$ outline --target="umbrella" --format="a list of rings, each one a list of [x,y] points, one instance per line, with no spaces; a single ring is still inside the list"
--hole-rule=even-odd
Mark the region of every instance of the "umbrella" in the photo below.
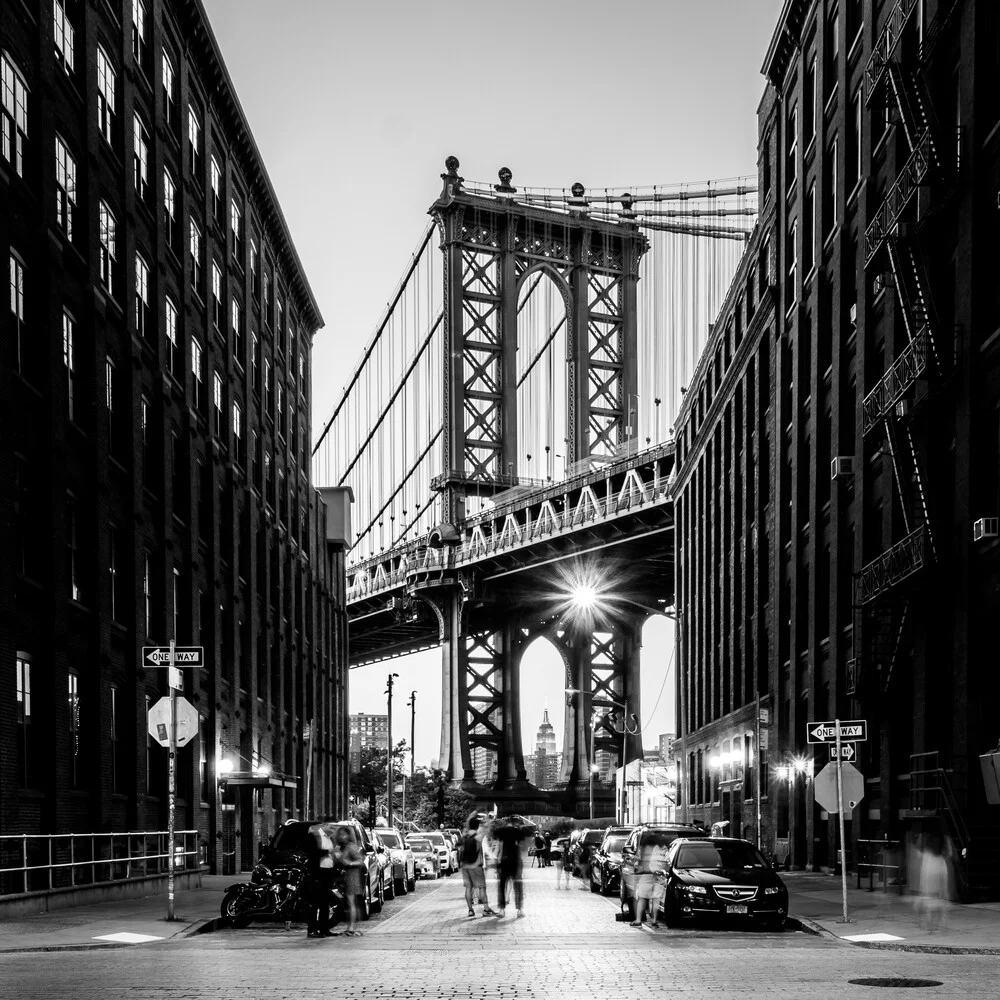
[[[516,833],[519,839],[530,836],[536,830],[536,825],[525,817],[518,814],[512,814],[495,817],[490,828],[493,837],[504,831],[512,831]]]

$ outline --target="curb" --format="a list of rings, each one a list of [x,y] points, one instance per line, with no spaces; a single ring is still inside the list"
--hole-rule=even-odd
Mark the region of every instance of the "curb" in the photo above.
[[[790,915],[787,922],[798,924],[801,930],[830,940],[839,941],[843,944],[866,949],[915,953],[957,955],[1000,955],[1000,947],[987,947],[930,945],[902,942],[868,941],[849,941],[810,918],[796,917]]]

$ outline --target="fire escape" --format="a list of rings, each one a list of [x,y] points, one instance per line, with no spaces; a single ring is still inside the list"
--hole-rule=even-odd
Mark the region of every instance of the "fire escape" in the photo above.
[[[959,136],[946,140],[937,123],[927,91],[925,73],[935,46],[959,1],[943,3],[935,20],[921,36],[917,13],[919,0],[897,0],[866,67],[866,103],[880,113],[884,110],[876,98],[884,94],[894,124],[905,140],[908,156],[865,232],[865,266],[877,281],[896,289],[905,331],[905,343],[863,401],[863,432],[866,437],[884,430],[884,449],[891,461],[903,524],[903,536],[862,568],[855,578],[856,634],[861,633],[852,676],[854,688],[864,683],[886,691],[906,637],[911,608],[911,587],[923,569],[936,561],[936,538],[931,516],[919,433],[912,420],[917,405],[943,385],[954,365],[953,337],[943,339],[918,238],[930,213],[939,209],[956,178],[959,165]]]

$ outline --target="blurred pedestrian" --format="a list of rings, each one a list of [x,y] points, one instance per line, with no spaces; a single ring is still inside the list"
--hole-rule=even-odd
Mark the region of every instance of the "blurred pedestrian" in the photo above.
[[[310,829],[310,833],[316,843],[316,848],[310,867],[309,877],[310,881],[307,890],[310,905],[307,926],[307,937],[332,937],[330,930],[330,905],[333,887],[334,865],[334,845],[327,829],[321,824],[314,824]]]
[[[483,917],[495,915],[495,911],[490,908],[486,893],[483,841],[480,831],[480,819],[474,815],[469,818],[466,830],[461,841],[460,865],[469,917],[475,917],[474,902],[484,903]]]
[[[556,863],[557,870],[556,877],[557,880],[556,885],[557,889],[563,886],[568,890],[570,889],[570,881],[572,873],[572,862],[569,850],[569,840],[566,839]]]
[[[544,863],[544,839],[540,832],[536,832],[533,839],[533,847],[532,852],[533,860],[532,867],[542,867]]]
[[[346,827],[337,827],[335,859],[344,871],[344,888],[348,909],[348,927],[345,933],[351,936],[361,936],[362,932],[356,929],[357,917],[357,898],[363,890],[361,873],[364,863],[360,850],[356,844],[353,831]]]
[[[934,841],[920,854],[919,867],[919,887],[921,899],[918,903],[918,924],[931,933],[942,928],[946,900],[950,897],[949,886],[950,875],[948,860],[945,852],[939,849],[941,845]]]
[[[512,885],[517,918],[523,917],[523,863],[521,855],[521,841],[526,832],[511,826],[501,826],[495,834],[499,847],[498,872],[498,916],[504,917],[509,890]]]
[[[551,847],[552,839],[550,831],[546,831],[543,835],[543,863],[545,867],[551,866]]]
[[[655,928],[659,926],[657,921],[658,911],[664,897],[664,888],[656,873],[663,869],[667,852],[666,847],[650,839],[641,844],[635,887],[636,904],[635,917],[630,926],[641,927],[648,907],[651,927]]]

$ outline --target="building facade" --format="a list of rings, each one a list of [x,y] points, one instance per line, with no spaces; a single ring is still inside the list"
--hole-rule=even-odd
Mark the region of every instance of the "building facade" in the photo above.
[[[357,773],[361,766],[361,752],[363,748],[372,747],[386,752],[388,748],[388,715],[375,715],[363,713],[349,715],[350,747],[350,773]]]
[[[257,843],[288,816],[346,811],[347,692],[344,552],[349,533],[349,492],[316,493],[310,482],[310,348],[321,317],[200,0],[121,0],[99,3],[13,0],[0,8],[1,113],[0,240],[11,278],[0,346],[0,532],[0,834],[166,829],[167,752],[147,734],[146,711],[168,691],[165,669],[142,669],[143,646],[203,645],[206,668],[184,672],[183,693],[200,715],[199,734],[178,753],[177,827],[198,831],[200,860],[219,873],[252,867]]]
[[[681,717],[689,812],[711,821],[725,811],[725,772],[738,736],[760,770],[764,842],[797,867],[830,867],[836,858],[836,817],[815,803],[813,778],[829,761],[828,749],[807,743],[808,722],[864,718],[869,738],[855,747],[866,796],[846,819],[849,858],[865,840],[888,838],[900,851],[939,838],[956,851],[960,890],[974,896],[1000,886],[995,807],[988,804],[977,757],[996,746],[998,734],[989,717],[998,681],[981,657],[1000,599],[995,515],[1000,501],[1000,302],[993,278],[1000,170],[1000,13],[994,3],[945,0],[787,0],[762,69],[768,83],[759,109],[761,214],[755,239],[773,246],[768,256],[751,248],[729,297],[739,296],[753,257],[770,256],[766,318],[753,319],[762,354],[753,366],[759,387],[754,434],[732,452],[736,473],[728,487],[712,442],[726,439],[726,413],[746,395],[742,364],[719,382],[709,347],[689,390],[679,419],[679,586],[683,586]],[[737,653],[754,656],[754,680],[733,703],[717,667]],[[712,575],[710,558],[747,564],[755,552],[756,605],[744,607],[745,575]],[[719,647],[717,625],[732,605],[733,642]],[[727,535],[728,511],[743,506],[748,529]],[[729,322],[725,308],[713,336]]]

